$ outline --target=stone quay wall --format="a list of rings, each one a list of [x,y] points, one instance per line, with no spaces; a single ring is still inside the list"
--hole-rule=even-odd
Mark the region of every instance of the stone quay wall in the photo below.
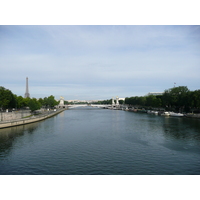
[[[0,122],[3,121],[8,121],[13,120],[20,119],[24,117],[30,116],[31,115],[30,110],[23,110],[25,111],[21,111],[5,112],[0,112]]]
[[[35,115],[34,117],[34,115],[30,117],[18,119],[8,121],[4,121],[0,122],[0,129],[3,128],[11,127],[14,126],[23,125],[36,122],[39,121],[44,120],[58,114],[58,113],[62,112],[67,109],[59,109],[55,111],[51,111],[44,113],[46,114]],[[29,114],[30,116],[30,113]]]

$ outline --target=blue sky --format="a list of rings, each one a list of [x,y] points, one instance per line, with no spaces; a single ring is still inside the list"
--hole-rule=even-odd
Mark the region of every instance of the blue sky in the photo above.
[[[63,96],[66,100],[77,99],[81,100],[102,99],[109,99],[116,96],[122,97],[139,96],[145,95],[149,92],[161,92],[172,87],[176,81],[176,86],[186,86],[191,90],[200,89],[200,26],[139,26],[135,25],[101,26],[73,26],[69,25],[63,26],[4,26],[0,25],[0,85],[10,90],[15,94],[24,96],[26,76],[29,78],[29,90],[31,97],[42,98],[53,94],[57,98]]]

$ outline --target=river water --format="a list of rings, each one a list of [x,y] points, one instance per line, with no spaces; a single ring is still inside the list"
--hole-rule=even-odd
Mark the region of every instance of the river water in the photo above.
[[[37,175],[88,175],[92,174],[99,175],[175,175],[200,174],[200,120],[196,119],[169,117],[159,116],[142,113],[138,113],[116,110],[101,109],[89,107],[82,107],[67,110],[47,120],[27,125],[3,129],[0,129],[0,174],[15,175]]]

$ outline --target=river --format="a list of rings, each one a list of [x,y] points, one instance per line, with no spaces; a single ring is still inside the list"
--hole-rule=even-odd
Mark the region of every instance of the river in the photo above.
[[[157,116],[144,113],[139,113],[117,110],[102,109],[90,107],[82,107],[67,110],[51,118],[36,123],[20,126],[10,128],[0,129],[0,174],[13,175],[112,175],[190,175],[200,175],[200,119],[195,119]]]

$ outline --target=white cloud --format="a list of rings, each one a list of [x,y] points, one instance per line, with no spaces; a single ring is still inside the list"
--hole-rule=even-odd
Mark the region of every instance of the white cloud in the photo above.
[[[198,77],[199,71],[200,58],[199,51],[200,45],[199,26],[29,26],[10,26],[6,27],[2,26],[0,34],[0,67],[1,71],[0,75],[1,85],[6,86],[18,95],[23,95],[25,91],[25,77],[29,77],[30,92],[32,96],[37,95],[68,95],[73,99],[73,95],[77,97],[86,99],[101,98],[110,98],[116,96],[144,95],[149,92],[154,91],[160,92],[173,86],[174,81],[193,89],[199,89],[200,81]]]

